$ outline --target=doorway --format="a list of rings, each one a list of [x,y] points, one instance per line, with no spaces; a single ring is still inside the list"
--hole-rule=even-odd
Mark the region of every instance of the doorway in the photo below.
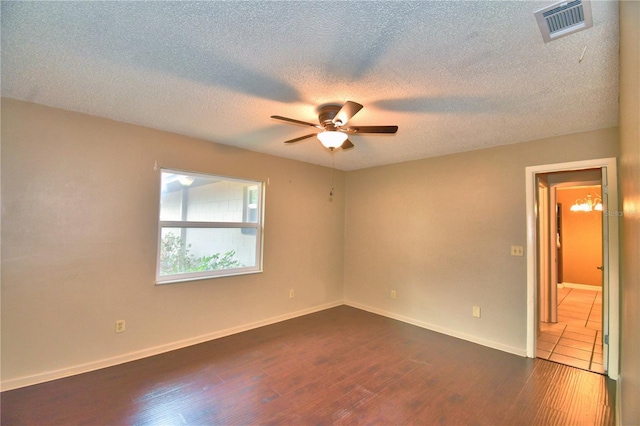
[[[550,190],[554,182],[541,182],[539,177],[544,176],[548,177],[553,174],[582,172],[591,170],[600,176],[603,202],[602,221],[602,256],[604,260],[600,274],[603,278],[601,291],[589,293],[594,299],[587,301],[582,297],[582,302],[590,305],[586,321],[600,316],[602,320],[599,338],[602,342],[602,364],[601,371],[613,379],[617,379],[619,365],[618,361],[619,343],[618,230],[618,215],[608,213],[617,209],[617,177],[615,158],[526,167],[527,233],[527,356],[533,358],[537,356],[538,336],[542,332],[540,319],[542,314],[541,310],[553,308],[553,304],[543,307],[541,298],[543,294],[538,287],[542,273],[551,284],[558,280],[557,257],[549,261],[548,276],[540,268],[540,256],[547,256],[537,250],[543,232],[538,221],[539,208],[538,187],[546,185],[549,196],[548,207],[556,207],[557,201],[551,198],[556,191]],[[548,288],[550,295],[544,295],[549,301],[555,296],[555,309],[566,301],[568,307],[572,304],[571,299],[566,299],[572,292],[574,297],[585,295],[581,293],[590,289],[571,287],[559,288],[555,285]],[[553,242],[559,225],[556,212],[548,215],[547,220],[554,233],[548,239]],[[592,349],[599,350],[595,343],[599,330],[594,330]],[[558,340],[562,337],[562,333],[576,331],[568,330],[564,327]],[[558,255],[557,250],[548,250],[551,254]],[[568,282],[567,276],[563,276],[562,280]],[[611,211],[608,206],[614,206]],[[566,261],[560,256],[560,261]],[[599,360],[600,355],[594,357]]]
[[[537,173],[538,188],[537,199],[538,214],[537,218],[538,296],[539,310],[536,343],[536,357],[603,374],[604,370],[603,321],[602,299],[603,243],[602,220],[603,213],[601,169]]]

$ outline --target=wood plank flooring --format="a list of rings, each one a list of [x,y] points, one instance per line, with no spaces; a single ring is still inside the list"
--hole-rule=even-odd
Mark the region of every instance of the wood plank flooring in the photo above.
[[[256,425],[357,425],[361,424],[392,425],[419,424],[477,425],[554,424],[614,425],[614,382],[601,375],[540,359],[527,359],[467,342],[346,306],[335,308],[183,349],[110,368],[7,392],[1,394],[1,425],[157,425]]]

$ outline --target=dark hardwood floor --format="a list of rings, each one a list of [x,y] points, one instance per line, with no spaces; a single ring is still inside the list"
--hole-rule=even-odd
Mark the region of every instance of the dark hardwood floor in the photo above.
[[[286,424],[290,425],[353,424],[401,425],[409,424],[488,425],[564,425],[571,424],[614,425],[614,383],[602,375],[539,359],[527,359],[450,337],[346,306],[335,308],[172,352],[89,373],[1,393],[1,425],[47,425],[52,424],[127,425],[209,425]]]

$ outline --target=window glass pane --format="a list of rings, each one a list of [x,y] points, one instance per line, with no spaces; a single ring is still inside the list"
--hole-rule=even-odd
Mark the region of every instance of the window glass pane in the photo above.
[[[159,223],[160,233],[156,279],[158,284],[241,274],[261,272],[262,208],[263,186],[261,182],[227,177],[163,169],[161,173],[161,189]]]
[[[229,179],[196,175],[185,175],[169,172],[162,172],[162,183],[160,217],[161,221],[228,222],[236,223],[245,222],[258,223],[259,199],[259,186],[252,182],[246,182]]]
[[[259,189],[257,185],[251,185],[246,187],[245,191],[244,218],[243,217],[244,222],[254,223],[258,223],[259,194]]]
[[[159,275],[163,276],[176,274],[250,267],[256,267],[256,233],[243,233],[244,228],[172,228],[164,227],[161,231],[160,266]]]

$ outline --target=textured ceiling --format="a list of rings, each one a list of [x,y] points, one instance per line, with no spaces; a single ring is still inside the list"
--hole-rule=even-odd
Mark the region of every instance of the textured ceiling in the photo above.
[[[331,155],[314,137],[288,146],[282,141],[310,133],[310,128],[271,120],[273,114],[316,123],[318,105],[331,102],[357,101],[365,106],[349,123],[353,125],[399,125],[397,135],[351,135],[355,149],[335,152],[335,167],[348,170],[615,126],[618,120],[618,3],[613,1],[593,1],[593,28],[544,44],[532,13],[552,1],[300,2],[2,2],[2,96],[63,108],[317,164],[331,165]]]

